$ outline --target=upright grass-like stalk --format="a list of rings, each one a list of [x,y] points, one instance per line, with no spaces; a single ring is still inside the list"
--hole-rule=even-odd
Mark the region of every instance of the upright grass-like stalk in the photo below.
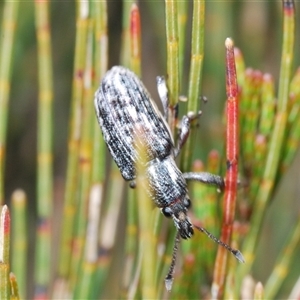
[[[120,213],[122,196],[124,184],[123,180],[118,175],[118,169],[114,164],[109,174],[105,165],[105,158],[106,148],[97,122],[95,125],[94,139],[99,138],[98,142],[94,142],[94,159],[93,163],[95,172],[94,174],[99,180],[103,190],[106,179],[107,184],[105,193],[102,192],[101,201],[103,202],[100,223],[100,232],[98,246],[98,250],[97,269],[94,278],[94,282],[97,282],[98,288],[94,291],[97,295],[105,289],[107,277],[112,259],[112,251],[116,242],[116,238],[118,230],[118,221]],[[97,71],[98,77],[95,83],[98,89],[99,83],[107,70],[108,64],[108,46],[107,42],[108,38],[107,33],[107,4],[106,1],[97,7],[99,20],[98,27],[98,36],[104,43],[98,45],[99,56],[95,63],[99,70]],[[95,151],[95,146],[98,144],[96,152]],[[116,290],[112,293],[116,295],[117,291]]]
[[[91,184],[89,196],[89,202],[88,219],[86,236],[84,254],[84,266],[85,273],[83,286],[86,286],[86,291],[85,296],[89,298],[97,298],[98,293],[99,291],[94,286],[98,286],[97,277],[98,255],[98,242],[100,218],[103,204],[105,172],[105,154],[106,148],[96,118],[92,118],[94,130],[93,135],[93,150]],[[107,5],[106,0],[102,2],[92,2],[92,18],[95,25],[94,36],[95,51],[94,58],[94,69],[95,77],[93,81],[93,90],[96,90],[101,79],[106,71],[108,58],[107,19]],[[93,98],[91,94],[91,99]]]
[[[91,102],[94,94],[92,75],[94,72],[94,65],[92,52],[94,44],[94,24],[90,18],[88,25],[86,45],[86,60],[84,74],[84,86],[82,108],[81,138],[79,152],[79,171],[80,175],[78,179],[78,184],[79,200],[78,211],[76,221],[76,231],[74,237],[75,239],[76,249],[74,253],[76,257],[72,262],[71,268],[77,275],[81,269],[84,276],[76,277],[76,286],[74,294],[74,298],[79,299],[87,298],[89,294],[89,290],[88,279],[91,279],[92,272],[90,265],[87,261],[83,262],[84,249],[89,249],[87,244],[86,237],[92,238],[91,226],[89,232],[91,235],[87,235],[86,231],[87,229],[88,215],[86,209],[89,205],[89,200],[91,184],[92,161],[94,118],[94,108]],[[92,216],[92,211],[89,209],[89,216]]]
[[[26,296],[26,280],[27,276],[26,271],[27,267],[28,243],[28,231],[27,206],[27,201],[25,192],[22,190],[16,190],[12,195],[12,217],[14,221],[12,224],[12,246],[13,244],[12,253],[12,269],[18,280],[19,293],[24,299]]]
[[[121,210],[121,208],[124,192],[124,180],[120,177],[119,170],[113,168],[108,178],[109,182],[108,190],[105,196],[106,201],[102,218],[102,222],[100,228],[99,254],[98,261],[97,280],[100,291],[104,289],[106,283],[107,277],[113,257],[112,252],[116,243],[117,233],[121,230],[118,227],[118,222]]]
[[[53,125],[52,116],[53,91],[52,82],[52,66],[49,15],[49,1],[35,1],[36,28],[38,47],[38,64],[39,86],[38,124],[37,126],[38,130],[37,151],[38,158],[37,167],[37,202],[38,208],[37,212],[38,216],[36,252],[35,261],[35,278],[36,286],[35,295],[37,298],[47,294],[50,280],[51,258],[51,225],[53,197],[52,150],[52,129]]]
[[[68,147],[68,152],[67,173],[64,200],[63,219],[62,228],[61,247],[58,270],[59,278],[62,279],[63,293],[69,293],[69,284],[68,279],[70,275],[70,267],[73,237],[77,202],[76,197],[78,174],[78,167],[79,149],[81,134],[80,130],[81,126],[81,106],[83,94],[83,80],[86,52],[86,39],[88,22],[86,12],[86,8],[87,2],[77,1],[76,35],[75,54],[73,80],[73,84],[69,130]]]
[[[123,288],[125,293],[129,299],[134,298],[136,295],[138,283],[140,276],[141,254],[136,251],[138,248],[138,202],[136,198],[136,193],[131,189],[129,189],[127,195],[127,225],[126,230],[125,253],[125,272],[123,278]],[[136,4],[132,4],[129,22],[130,22],[130,53],[131,69],[139,76],[141,76],[141,29],[140,14],[138,6]]]
[[[238,85],[239,87],[243,87],[244,86],[245,78],[245,62],[242,53],[240,49],[235,47],[234,51],[236,68]],[[240,117],[241,119],[241,116]]]
[[[243,253],[247,262],[245,265],[240,266],[237,278],[239,287],[241,281],[251,268],[254,260],[254,251],[257,244],[257,240],[265,212],[267,203],[272,193],[276,176],[285,134],[288,114],[287,110],[289,90],[289,82],[291,75],[291,71],[293,59],[294,37],[294,12],[294,1],[283,1],[283,43],[279,83],[277,111],[275,117],[275,121],[269,144],[264,171],[258,191],[253,210],[250,230],[245,241],[243,249]]]
[[[170,116],[168,121],[173,135],[175,131],[175,105],[177,104],[179,95],[179,53],[178,30],[178,18],[177,1],[171,0],[166,0],[165,3],[166,28],[167,48],[167,80],[169,91],[169,106],[170,106],[168,115]]]
[[[108,63],[108,47],[107,24],[107,3],[106,1],[99,3],[94,3],[95,7],[95,16],[94,16],[96,24],[96,55],[95,62],[96,70],[95,91],[98,86],[107,69]],[[99,129],[99,125],[97,121],[95,121],[94,140],[93,167],[93,188],[97,187],[99,189],[100,201],[104,202],[106,199],[104,192],[105,179],[107,179],[106,166],[105,161],[106,146],[103,140],[101,132]],[[110,249],[101,248],[100,251],[104,250],[100,255],[100,258],[98,254],[96,265],[98,269],[95,273],[93,279],[93,283],[95,283],[101,287],[105,285],[105,282],[111,260],[111,254]],[[103,247],[103,241],[101,236],[100,241],[100,247]],[[104,224],[106,217],[104,214],[104,218],[100,219]],[[98,295],[99,290],[94,290],[95,295]],[[96,251],[99,251],[98,247]],[[104,207],[102,203],[102,208]],[[100,217],[100,210],[99,215]]]
[[[258,130],[262,135],[267,136],[268,136],[272,128],[274,119],[275,110],[275,106],[274,99],[275,99],[274,92],[274,82],[272,76],[269,74],[265,74],[262,76],[261,89],[261,98],[265,100],[262,103],[261,112]]]
[[[204,32],[205,10],[205,1],[201,0],[202,1],[196,0],[193,3],[193,17],[192,30],[191,53],[191,57],[189,79],[187,112],[197,113],[199,107],[199,103],[201,92],[201,85],[202,73],[204,54]],[[186,143],[182,153],[181,168],[183,171],[187,171],[191,169],[192,156],[195,140],[195,131],[192,125],[191,130],[189,138]]]
[[[178,27],[179,47],[179,55],[178,59],[179,63],[179,77],[181,83],[183,79],[184,64],[186,43],[186,32],[188,16],[188,6],[189,2],[187,1],[179,1],[177,2],[178,8]],[[182,89],[182,84],[179,88],[179,91],[183,90]]]
[[[6,204],[5,206],[1,206],[0,217],[0,299],[7,300],[19,300],[20,298],[18,286],[16,278],[14,274],[10,270],[10,251],[11,229],[11,219],[9,210]]]
[[[95,24],[95,76],[94,84],[97,88],[99,84],[107,69],[108,65],[108,47],[107,24],[108,20],[107,19],[107,3],[108,2],[104,1],[99,2],[93,2],[93,10],[94,14],[93,16]],[[93,178],[103,180],[104,174],[104,170],[105,172],[103,159],[99,164],[100,168],[96,167],[93,169],[95,172]],[[100,156],[95,155],[95,160],[98,157],[104,158],[103,151]],[[104,144],[103,138],[98,140],[101,140],[102,148]],[[95,125],[99,126],[96,119],[95,121]],[[98,129],[94,134],[99,131]],[[95,140],[95,146],[97,143]]]
[[[260,94],[262,83],[262,73],[251,69],[247,69],[245,77],[245,85],[247,85],[247,92],[243,100],[244,106],[244,111],[246,115],[243,121],[244,134],[241,140],[243,147],[244,167],[246,173],[254,164],[253,155],[255,146],[256,128],[259,120],[259,116]],[[265,102],[263,106],[268,105]]]
[[[289,110],[287,129],[284,146],[282,153],[283,158],[280,165],[280,171],[277,177],[277,182],[282,177],[281,174],[286,171],[287,167],[291,164],[299,145],[300,135],[300,103],[299,105],[300,99],[300,69],[299,67],[290,83],[289,106],[292,106]]]
[[[11,1],[7,0],[9,1],[5,1],[3,12],[1,37],[0,50],[0,205],[4,205],[4,171],[5,161],[6,141],[7,127],[8,105],[10,91],[11,69],[12,62],[14,51],[14,41],[17,18],[18,13],[19,1]]]
[[[130,29],[131,24],[130,20],[131,16],[132,6],[135,2],[132,0],[126,0],[121,3],[123,3],[122,22],[122,38],[120,58],[121,63],[128,68],[131,64],[131,59],[132,55],[131,50],[131,36],[130,38],[131,32],[131,27]]]
[[[256,136],[253,136],[252,154],[247,156],[250,157],[251,164],[253,167],[253,175],[251,184],[249,192],[250,197],[250,201],[254,201],[256,195],[259,187],[262,176],[263,176],[264,166],[261,162],[264,161],[267,154],[267,144],[269,140],[271,130],[274,123],[275,110],[275,106],[274,83],[273,79],[270,74],[264,74],[261,78],[261,92],[259,101],[261,101],[261,109],[258,107],[256,108],[258,112],[261,111],[259,124],[258,125],[258,130],[259,134],[256,133]],[[245,168],[249,167],[249,161],[244,156]],[[244,127],[245,129],[248,127]]]
[[[132,4],[131,10],[130,13],[130,62],[131,70],[133,70],[136,74],[140,76],[141,74],[141,28],[140,15],[138,7],[136,4]]]
[[[144,187],[148,184],[145,174],[146,170],[146,150],[145,143],[140,136],[145,136],[145,134],[141,132],[140,133],[138,127],[136,130],[137,134],[135,139],[136,141],[136,147],[141,158],[137,165],[137,172],[139,175],[137,178],[137,199],[138,203],[139,239],[139,251],[141,255],[141,282],[140,286],[142,299],[158,299],[158,293],[156,279],[156,268],[158,257],[156,249],[158,240],[154,233],[156,210],[151,212],[151,200]]]
[[[225,180],[225,190],[223,206],[223,215],[221,236],[220,238],[224,243],[229,244],[230,242],[235,212],[237,192],[238,170],[239,147],[238,138],[239,131],[238,106],[238,94],[237,77],[234,58],[234,52],[233,41],[228,37],[225,42],[226,50],[226,92],[227,96],[226,109],[227,124],[226,131],[226,164],[227,166]],[[225,280],[228,251],[222,247],[219,246],[215,263],[214,276],[212,287],[212,298],[215,299],[219,298],[222,292]]]
[[[10,225],[11,221],[10,218],[10,214],[7,206],[5,205],[1,207],[0,218],[0,272],[0,299],[6,300],[10,299],[10,281],[9,277],[10,267],[9,257],[10,247]]]

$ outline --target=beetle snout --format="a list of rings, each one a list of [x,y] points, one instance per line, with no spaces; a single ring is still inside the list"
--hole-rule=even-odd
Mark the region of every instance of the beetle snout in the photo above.
[[[191,238],[194,232],[193,227],[188,217],[185,212],[181,211],[177,214],[177,217],[174,213],[173,218],[175,225],[178,229],[180,236],[184,239]]]

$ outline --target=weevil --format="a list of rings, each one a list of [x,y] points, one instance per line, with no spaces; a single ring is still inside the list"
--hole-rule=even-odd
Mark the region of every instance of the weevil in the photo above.
[[[224,188],[224,181],[222,177],[205,172],[199,173],[182,173],[177,166],[175,160],[188,137],[191,121],[199,115],[191,113],[183,117],[180,126],[177,145],[176,146],[166,120],[168,116],[168,93],[164,77],[157,77],[157,87],[164,111],[164,117],[160,112],[140,79],[132,71],[117,65],[107,72],[95,94],[94,104],[98,121],[105,141],[112,157],[119,169],[124,179],[131,182],[133,187],[137,174],[135,164],[141,160],[139,151],[134,141],[138,127],[141,140],[145,143],[146,155],[146,165],[147,191],[150,197],[166,217],[172,218],[178,231],[176,236],[171,267],[166,278],[166,287],[170,291],[172,283],[172,275],[175,264],[176,254],[180,237],[184,239],[191,238],[194,232],[193,227],[203,232],[216,242],[231,252],[241,262],[245,261],[240,251],[233,249],[228,245],[217,239],[203,228],[192,224],[187,214],[189,208],[191,204],[188,193],[186,180],[195,180]]]

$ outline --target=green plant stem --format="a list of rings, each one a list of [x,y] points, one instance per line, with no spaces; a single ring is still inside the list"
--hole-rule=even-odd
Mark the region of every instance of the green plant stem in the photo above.
[[[84,259],[85,263],[83,267],[88,275],[85,280],[90,298],[98,298],[98,291],[94,286],[98,286],[97,277],[98,255],[98,248],[99,224],[101,221],[101,215],[104,198],[104,185],[106,166],[106,160],[105,158],[106,148],[97,119],[92,116],[94,130],[93,139],[92,175],[89,202],[89,208],[87,232]],[[107,1],[92,1],[93,8],[92,11],[93,15],[92,15],[95,25],[95,53],[94,57],[95,75],[93,87],[94,92],[98,87],[100,81],[104,75],[107,69],[108,59],[108,48],[107,25]]]
[[[71,268],[77,274],[81,274],[81,276],[77,276],[75,279],[76,284],[74,296],[77,299],[83,299],[89,296],[89,283],[95,266],[91,266],[92,262],[96,260],[92,254],[88,255],[90,249],[96,246],[94,236],[96,233],[94,231],[94,224],[98,219],[98,213],[91,215],[92,211],[90,209],[88,215],[85,208],[89,206],[89,199],[94,200],[95,206],[99,208],[100,203],[95,202],[100,200],[90,197],[92,166],[93,133],[95,117],[94,108],[91,104],[94,94],[94,86],[92,81],[94,70],[94,65],[92,52],[94,47],[94,23],[89,17],[86,47],[86,61],[84,75],[84,89],[82,105],[82,117],[81,138],[79,152],[79,164],[78,193],[79,197],[78,208],[78,212],[76,218],[76,229],[75,236],[76,252],[75,250]],[[94,242],[94,244],[88,245],[86,238],[88,238]],[[84,260],[84,249],[86,249],[86,256]]]
[[[249,81],[250,89],[250,94],[247,102],[247,107],[245,111],[243,127],[244,125],[243,139],[242,143],[244,151],[243,150],[244,163],[245,171],[251,173],[252,167],[254,165],[254,161],[253,156],[255,144],[257,125],[259,118],[260,111],[259,107],[261,99],[260,98],[260,93],[262,81],[262,74],[260,71],[252,70],[249,75],[250,83]]]
[[[49,18],[49,1],[35,1],[36,28],[38,47],[38,63],[39,85],[38,127],[37,153],[38,157],[37,168],[37,190],[38,218],[35,267],[36,298],[47,293],[50,280],[51,258],[51,226],[53,194],[52,153],[52,110],[53,96],[51,42]]]
[[[94,185],[90,192],[89,199],[89,205],[87,221],[85,241],[83,257],[83,261],[79,268],[81,275],[78,279],[78,283],[76,286],[76,290],[74,294],[77,299],[92,299],[97,296],[93,293],[95,289],[95,283],[94,279],[97,266],[98,254],[98,238],[99,234],[98,230],[100,221],[100,217],[103,191],[99,187],[98,185]]]
[[[174,107],[178,101],[179,93],[179,54],[178,31],[178,20],[177,1],[173,0],[165,0],[165,7],[166,27],[167,49],[167,82],[168,86],[169,106],[169,120],[168,120],[172,134],[175,130],[175,112]]]
[[[133,297],[137,290],[137,282],[140,277],[141,257],[141,253],[137,253],[136,249],[138,249],[138,202],[136,198],[136,192],[131,189],[127,190],[127,222],[126,227],[125,256],[125,270],[123,278],[123,283],[124,293],[131,297]],[[132,71],[140,77],[141,75],[141,26],[140,13],[137,5],[132,3],[129,22],[130,24],[130,67]],[[124,44],[123,49],[126,50]]]
[[[60,256],[59,261],[58,273],[60,278],[69,279],[73,235],[74,231],[74,225],[77,208],[76,195],[78,179],[78,164],[80,140],[81,112],[81,108],[83,93],[83,78],[86,52],[86,40],[88,21],[85,12],[85,3],[78,3],[78,7],[76,25],[76,33],[75,54],[71,108],[69,129],[68,148],[67,174],[64,201],[63,218]]]
[[[242,53],[239,48],[235,47],[234,51],[236,67],[237,77],[238,85],[239,87],[243,87],[244,86],[245,78],[245,64],[244,59]]]
[[[255,122],[252,131],[255,133],[254,138],[254,143],[252,152],[248,152],[248,157],[250,157],[252,161],[251,164],[247,164],[247,167],[249,167],[249,172],[251,183],[249,193],[249,202],[253,203],[257,195],[257,192],[261,183],[261,179],[263,175],[264,169],[264,165],[262,162],[266,161],[266,157],[268,149],[268,143],[270,139],[270,134],[272,130],[275,120],[275,102],[274,87],[274,83],[273,79],[270,74],[264,74],[262,78],[261,93],[261,97],[260,101],[261,105],[256,108],[257,112],[256,122],[259,118],[258,128],[256,129]],[[250,129],[245,127],[246,131],[250,131]]]
[[[6,141],[6,137],[8,110],[8,105],[10,90],[11,70],[12,60],[14,52],[14,41],[17,18],[19,5],[19,1],[5,1],[3,12],[2,27],[1,35],[0,52],[0,205],[4,205],[4,171],[5,161]]]
[[[292,162],[294,158],[299,146],[300,136],[300,69],[299,67],[290,84],[289,106],[291,106],[289,110],[288,123],[288,129],[284,145],[283,152],[283,159],[281,162],[280,168],[281,172],[280,171],[277,177],[277,181],[280,180],[281,176]]]
[[[12,235],[13,240],[12,241],[12,270],[18,279],[18,285],[19,293],[24,299],[26,296],[26,282],[27,276],[26,272],[27,266],[27,251],[28,247],[27,220],[27,201],[25,192],[22,190],[16,190],[12,195],[12,216],[13,220],[12,227],[13,234]]]
[[[94,91],[98,88],[100,82],[104,75],[107,70],[108,62],[108,47],[107,24],[107,1],[95,1],[93,3],[94,7],[93,12],[94,10],[95,34],[95,70]],[[101,133],[97,119],[93,117],[94,121],[94,136],[93,143],[94,141],[93,158],[92,183],[97,184],[104,185],[106,167],[106,163],[105,154],[107,149]]]
[[[136,270],[134,273],[134,269],[137,270],[138,266],[138,254],[136,250],[138,247],[138,214],[136,194],[132,189],[129,189],[127,193],[127,211],[128,209],[127,216],[126,232],[125,251],[125,270],[123,278],[123,287],[126,294],[132,293],[136,288],[132,289],[135,282]]]
[[[8,207],[5,205],[1,207],[0,218],[0,299],[6,300],[10,300],[10,284],[9,275],[10,269],[9,265],[10,257],[9,255],[10,251],[10,223],[11,225],[10,215]]]
[[[132,6],[134,2],[133,0],[123,0],[122,22],[122,38],[121,55],[120,60],[123,66],[129,67],[131,64],[131,49],[130,45],[131,41],[130,34],[130,18],[132,7]]]
[[[202,209],[197,213],[197,217],[202,221],[208,231],[217,236],[219,236],[220,220],[216,217],[218,214],[218,198],[219,196],[215,189],[209,186],[201,185],[201,187],[204,191],[204,198],[198,197],[199,206],[202,206]],[[207,274],[207,271],[202,270],[203,276],[206,277],[212,276],[212,272],[215,258],[215,254],[217,249],[214,244],[209,241],[207,241],[207,237],[201,234],[200,238],[202,242],[203,253],[199,251],[198,259],[204,265],[206,270],[210,270],[211,274]],[[220,156],[218,152],[213,150],[209,153],[208,157],[207,166],[207,171],[213,174],[218,174],[220,169]],[[197,249],[197,244],[195,244],[193,249]],[[200,189],[200,185],[196,183],[199,187]]]
[[[271,75],[269,74],[264,74],[262,78],[261,95],[261,111],[258,132],[268,138],[272,129],[274,120],[275,110],[275,102],[274,85],[274,81]]]
[[[199,103],[201,92],[202,74],[204,54],[204,32],[205,10],[205,1],[194,0],[193,5],[193,13],[192,32],[191,55],[190,70],[189,77],[188,98],[187,113],[192,112],[197,113],[199,107]],[[181,170],[186,171],[191,170],[192,155],[194,147],[195,141],[195,128],[191,126],[189,138],[186,142],[184,149],[182,151]]]
[[[139,151],[139,155],[142,159],[137,164],[137,172],[139,175],[137,178],[137,194],[139,227],[139,251],[142,255],[141,280],[141,286],[140,286],[143,299],[157,299],[158,293],[156,282],[156,268],[158,260],[156,248],[157,248],[157,238],[154,234],[155,211],[151,210],[151,200],[144,187],[149,184],[147,181],[145,174],[146,151],[145,142],[141,139],[138,133],[135,138],[136,142],[136,146]]]
[[[179,46],[179,60],[178,58],[179,64],[179,78],[181,83],[184,79],[183,77],[184,61],[185,56],[186,38],[186,32],[188,16],[188,6],[189,2],[187,1],[178,1],[177,6],[178,4],[178,26]],[[181,85],[179,91],[183,88],[182,87]]]
[[[96,278],[100,291],[105,287],[105,280],[107,279],[107,275],[110,269],[110,265],[112,260],[112,250],[115,245],[116,241],[116,234],[121,230],[117,227],[121,210],[121,206],[123,198],[124,192],[124,181],[121,177],[116,165],[114,164],[109,177],[107,179],[109,183],[108,190],[105,198],[106,206],[102,215],[102,220],[101,225],[99,247],[99,255],[97,263],[97,278]]]

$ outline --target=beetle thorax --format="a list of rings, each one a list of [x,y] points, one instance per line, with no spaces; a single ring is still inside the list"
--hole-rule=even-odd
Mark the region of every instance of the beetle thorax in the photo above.
[[[182,200],[186,197],[187,191],[186,182],[176,164],[174,159],[171,155],[161,160],[157,159],[153,160],[149,162],[147,169],[148,190],[151,198],[159,208],[165,207],[171,205],[175,201]]]

